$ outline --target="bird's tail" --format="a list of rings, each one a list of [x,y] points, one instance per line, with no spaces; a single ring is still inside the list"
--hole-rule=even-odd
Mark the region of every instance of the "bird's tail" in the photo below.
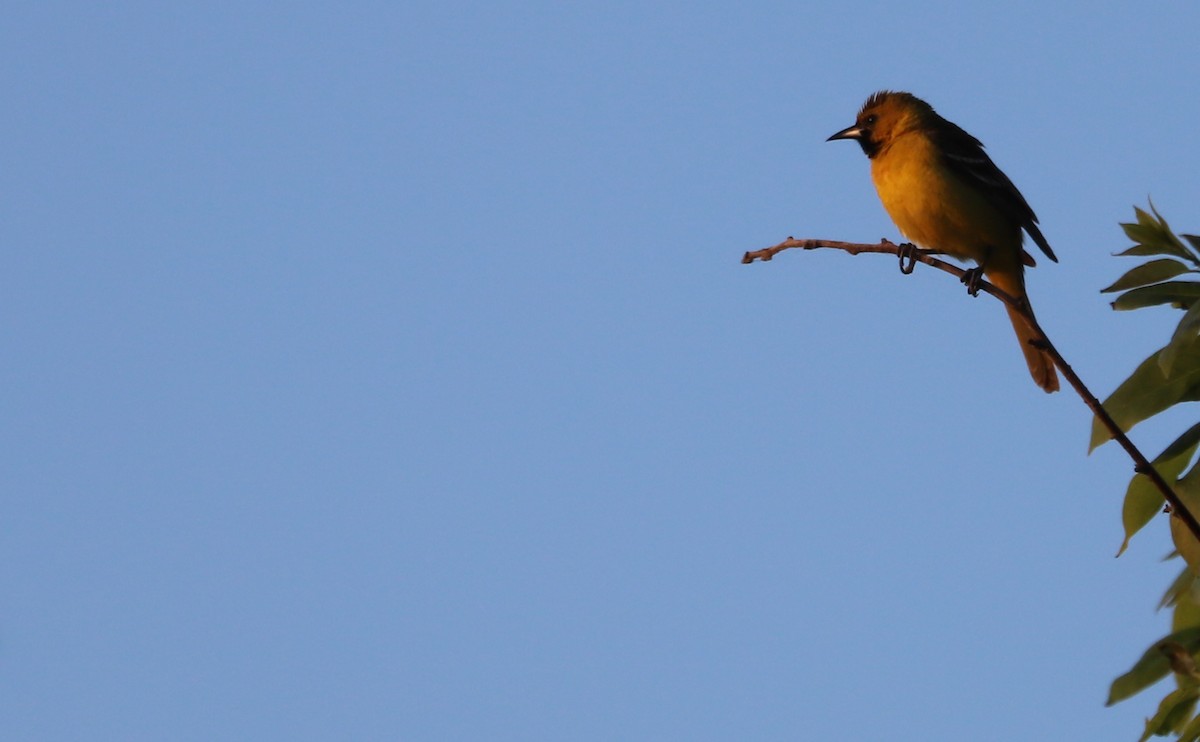
[[[1034,344],[1035,334],[1031,326],[1021,314],[1006,304],[1006,308],[1031,374],[1036,384],[1048,393],[1058,391],[1060,387],[1053,360],[1049,353]],[[1028,298],[1025,291],[1023,275],[1019,271],[1019,266],[1018,271],[1013,273],[1005,271],[988,274],[988,280],[1011,296],[1025,303],[1029,307]]]

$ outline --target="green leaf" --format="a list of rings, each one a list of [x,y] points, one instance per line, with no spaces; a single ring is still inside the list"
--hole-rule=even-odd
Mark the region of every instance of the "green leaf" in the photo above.
[[[1179,350],[1170,375],[1164,374],[1158,362],[1161,351],[1157,351],[1141,363],[1138,367],[1103,403],[1104,408],[1122,430],[1128,432],[1138,423],[1182,401],[1195,401],[1200,398],[1200,337]],[[1089,452],[1111,438],[1111,434],[1098,418],[1094,417]]]
[[[1172,304],[1184,307],[1190,307],[1200,296],[1200,282],[1186,281],[1168,281],[1153,285],[1133,289],[1119,296],[1112,304],[1113,309],[1123,311],[1164,304]]]
[[[1151,261],[1133,268],[1111,285],[1101,291],[1101,293],[1109,293],[1157,283],[1187,272],[1195,272],[1186,265],[1174,259],[1164,258]]]
[[[1185,259],[1195,264],[1200,264],[1196,257],[1174,234],[1167,223],[1150,203],[1153,215],[1135,206],[1136,223],[1121,223],[1122,227],[1129,238],[1136,243],[1135,247],[1120,254],[1125,255],[1171,255]]]
[[[1126,536],[1117,554],[1118,558],[1125,551],[1133,535],[1148,523],[1164,506],[1164,497],[1148,476],[1136,473],[1129,483],[1123,505],[1122,519]],[[1160,475],[1169,483],[1175,481],[1191,459],[1200,443],[1200,424],[1196,424],[1181,435],[1151,462]]]
[[[1200,645],[1200,627],[1194,627],[1173,633],[1153,643],[1129,671],[1114,680],[1110,688],[1110,693],[1105,705],[1110,706],[1134,695],[1162,679],[1171,671],[1168,658],[1159,648],[1164,642],[1176,642],[1182,645],[1190,652],[1196,652]]]
[[[1138,244],[1119,252],[1113,254],[1118,257],[1135,256],[1147,256],[1167,254],[1175,255],[1174,251],[1166,253],[1162,250],[1141,244]]]
[[[1151,200],[1149,204],[1156,220],[1163,233],[1164,237],[1174,244],[1180,250],[1184,251],[1185,256],[1191,257],[1187,255],[1187,248],[1179,238],[1174,234],[1166,220],[1158,211]]]
[[[1167,346],[1162,350],[1159,360],[1159,364],[1164,373],[1169,376],[1176,359],[1181,350],[1195,340],[1200,331],[1200,303],[1191,306],[1180,321]]]
[[[1155,715],[1146,721],[1146,727],[1144,733],[1138,742],[1144,742],[1152,736],[1163,736],[1181,731],[1188,719],[1192,716],[1200,691],[1194,686],[1178,688],[1163,698]]]
[[[1181,732],[1177,742],[1197,742],[1200,738],[1200,717],[1195,717],[1187,724]]]
[[[1156,250],[1156,254],[1174,254],[1171,250],[1163,248],[1163,243],[1160,232],[1153,224],[1140,223],[1122,223],[1121,225],[1127,237],[1139,245]]]

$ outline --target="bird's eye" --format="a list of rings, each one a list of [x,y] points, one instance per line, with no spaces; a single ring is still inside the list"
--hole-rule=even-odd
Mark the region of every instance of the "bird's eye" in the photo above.
[[[866,125],[870,126],[876,123],[878,117],[874,114],[870,114],[872,115],[867,116],[865,120]]]

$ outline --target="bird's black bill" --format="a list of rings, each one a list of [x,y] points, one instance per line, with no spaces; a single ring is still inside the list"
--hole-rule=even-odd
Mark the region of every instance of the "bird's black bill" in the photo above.
[[[846,139],[858,140],[862,138],[863,132],[857,124],[846,128],[834,134],[826,140],[830,141]]]

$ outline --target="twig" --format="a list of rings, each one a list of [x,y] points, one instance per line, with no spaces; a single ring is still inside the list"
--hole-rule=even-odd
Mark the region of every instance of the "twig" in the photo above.
[[[1132,459],[1135,471],[1148,477],[1169,505],[1171,514],[1181,520],[1196,538],[1200,540],[1200,523],[1158,471],[1125,434],[1058,351],[1039,324],[1027,305],[986,281],[980,280],[979,288],[1016,310],[1026,319],[1036,336],[1035,342],[1050,355],[1056,366],[1085,403]],[[842,250],[852,255],[863,253],[878,253],[891,254],[926,264],[962,279],[968,273],[964,269],[934,257],[934,252],[918,249],[908,250],[885,239],[876,244],[868,244],[816,239],[797,239],[790,237],[779,244],[759,250],[746,252],[741,260],[743,264],[770,260],[778,253],[790,248],[813,249],[828,248]]]

